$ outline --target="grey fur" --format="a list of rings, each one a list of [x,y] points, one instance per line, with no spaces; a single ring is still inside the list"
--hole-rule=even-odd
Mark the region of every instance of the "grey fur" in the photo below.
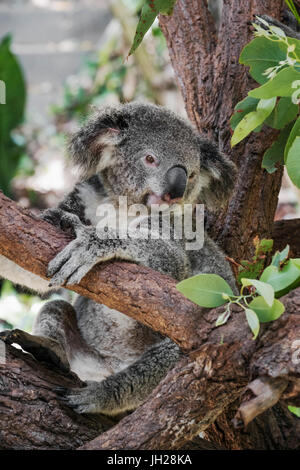
[[[226,203],[233,189],[236,172],[235,167],[225,155],[218,151],[216,146],[199,135],[190,124],[166,109],[151,105],[134,103],[106,109],[96,114],[71,140],[69,149],[75,165],[81,169],[83,179],[56,209],[45,211],[42,217],[52,223],[74,233],[75,239],[49,263],[48,274],[54,287],[78,283],[96,263],[113,258],[128,259],[169,275],[178,281],[201,272],[221,274],[235,289],[235,282],[229,265],[223,253],[207,235],[202,251],[185,251],[185,240],[178,240],[173,237],[169,240],[153,240],[119,239],[110,231],[96,231],[97,219],[95,212],[97,205],[108,202],[116,204],[120,195],[128,196],[128,204],[145,203],[151,194],[164,195],[168,190],[168,172],[176,166],[185,170],[176,172],[176,179],[182,177],[187,184],[183,196],[183,203],[207,203],[212,209],[217,209]],[[64,400],[79,413],[100,413],[113,414],[133,409],[143,402],[148,395],[180,357],[181,353],[177,345],[123,314],[79,296],[73,307],[63,301],[48,302],[43,308],[35,324],[35,338],[48,338],[59,343],[66,356],[56,350],[57,362],[68,362],[72,370],[87,382],[87,387],[74,390],[63,390]],[[147,167],[143,159],[146,154],[154,155],[158,160],[158,167]]]

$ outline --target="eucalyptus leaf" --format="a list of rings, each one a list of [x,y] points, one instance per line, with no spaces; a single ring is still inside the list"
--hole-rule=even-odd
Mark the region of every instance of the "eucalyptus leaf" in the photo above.
[[[300,136],[300,117],[298,117],[292,128],[285,147],[284,154],[284,158],[285,162],[286,162],[289,151],[294,141],[297,136]]]
[[[227,322],[229,318],[231,313],[230,310],[226,310],[226,311],[219,315],[216,321],[216,326],[220,326],[227,323]]]
[[[160,13],[166,15],[171,15],[175,4],[177,0],[145,0],[145,2],[142,9],[141,16],[139,20],[134,38],[133,43],[129,52],[129,56],[135,52],[135,51],[141,43],[146,33],[149,29],[153,23],[156,17]]]
[[[297,72],[293,67],[289,66],[278,72],[275,77],[271,79],[266,83],[260,87],[250,91],[248,95],[255,98],[264,99],[269,99],[276,96],[289,97],[295,92],[295,88],[292,87],[293,82],[300,81],[300,72]]]
[[[273,287],[269,284],[255,279],[250,279],[242,278],[241,281],[243,286],[254,286],[257,291],[265,300],[267,304],[271,307],[274,301],[274,291]]]
[[[264,73],[266,69],[277,66],[280,61],[284,61],[286,59],[287,49],[286,45],[277,41],[271,41],[264,37],[257,37],[244,47],[239,58],[240,63],[250,67],[250,74],[258,83],[263,84],[269,80]]]
[[[288,124],[295,119],[297,115],[299,110],[299,106],[293,103],[290,97],[281,97],[275,108],[265,122],[267,125],[275,129],[282,129]]]
[[[247,96],[246,98],[241,101],[235,106],[234,110],[235,112],[231,118],[230,122],[232,130],[236,130],[235,129],[239,123],[244,117],[244,116],[252,111],[256,110],[259,99]]]
[[[299,419],[300,417],[300,407],[288,406],[289,411],[296,415]]]
[[[224,293],[232,296],[233,294],[232,290],[228,283],[220,276],[215,274],[200,274],[179,282],[176,286],[176,289],[192,301],[201,306],[211,308],[225,304],[228,301],[222,297]]]
[[[262,296],[257,296],[249,303],[249,307],[256,313],[258,317],[260,322],[263,323],[273,321],[280,317],[283,313],[285,309],[284,305],[280,301],[275,299],[271,308],[266,302]]]
[[[284,268],[280,269],[276,266],[272,265],[268,266],[263,272],[260,278],[260,280],[269,284],[272,286],[277,296],[281,296],[281,293],[286,293],[293,287],[300,282],[300,269],[294,264],[293,260],[289,260],[283,267]]]
[[[260,328],[260,323],[258,317],[255,312],[251,309],[250,308],[246,308],[245,310],[246,318],[251,330],[253,333],[253,339],[256,339],[258,335]]]
[[[276,97],[266,100],[259,100],[256,111],[253,111],[244,116],[235,129],[234,133],[231,140],[231,145],[234,146],[246,137],[250,133],[265,121],[265,120],[271,113],[275,106],[276,102]]]
[[[289,176],[292,182],[299,188],[300,188],[300,137],[297,136],[294,141],[287,155],[286,164],[286,168]]]
[[[275,163],[284,164],[284,152],[291,130],[293,126],[293,123],[288,124],[280,133],[278,138],[266,152],[263,156],[262,164],[262,168],[267,169],[268,173],[272,173],[276,171]]]
[[[279,267],[281,263],[283,263],[288,257],[288,256],[290,249],[289,245],[285,245],[287,246],[281,251],[277,251],[272,258],[271,265],[273,265]]]

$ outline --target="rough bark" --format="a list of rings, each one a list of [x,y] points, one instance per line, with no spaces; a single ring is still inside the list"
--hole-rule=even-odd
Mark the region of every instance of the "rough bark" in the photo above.
[[[2,353],[0,359],[0,415],[1,419],[0,442],[0,450],[7,449],[73,449],[94,438],[106,429],[112,426],[113,422],[105,417],[98,418],[79,415],[75,413],[69,408],[59,402],[53,389],[57,386],[73,387],[80,386],[80,381],[75,374],[66,374],[57,369],[38,362],[29,354],[25,354],[14,347],[6,345],[5,363]],[[0,342],[1,351],[4,343]]]

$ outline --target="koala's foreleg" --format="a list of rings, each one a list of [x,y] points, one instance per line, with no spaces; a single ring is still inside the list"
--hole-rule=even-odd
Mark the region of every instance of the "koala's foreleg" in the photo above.
[[[76,215],[59,210],[60,226],[68,226],[76,236],[48,265],[47,276],[51,278],[49,286],[56,287],[77,284],[93,267],[97,263],[114,259],[118,259],[129,260],[168,274],[178,280],[184,278],[188,268],[187,264],[188,260],[181,245],[173,240],[153,239],[133,239],[129,237],[126,239],[117,238],[115,233],[111,230],[98,230],[94,227],[84,225]]]
[[[165,339],[145,352],[140,359],[119,373],[110,376],[101,382],[88,381],[86,387],[77,389],[70,389],[60,388],[57,390],[62,396],[67,405],[74,409],[78,413],[83,413],[115,415],[125,411],[134,409],[144,402],[147,397],[163,378],[171,367],[175,365],[182,355],[178,346],[169,339]]]

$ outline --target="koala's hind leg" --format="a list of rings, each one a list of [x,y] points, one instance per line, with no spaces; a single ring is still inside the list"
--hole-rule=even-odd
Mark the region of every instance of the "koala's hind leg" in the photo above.
[[[35,324],[34,331],[38,338],[45,338],[56,342],[59,346],[59,356],[63,358],[63,363],[67,362],[69,367],[73,371],[83,380],[90,379],[92,376],[94,380],[101,380],[111,373],[105,366],[105,361],[101,354],[92,347],[88,345],[82,336],[78,327],[76,311],[72,305],[65,301],[61,300],[49,302],[41,309]]]

